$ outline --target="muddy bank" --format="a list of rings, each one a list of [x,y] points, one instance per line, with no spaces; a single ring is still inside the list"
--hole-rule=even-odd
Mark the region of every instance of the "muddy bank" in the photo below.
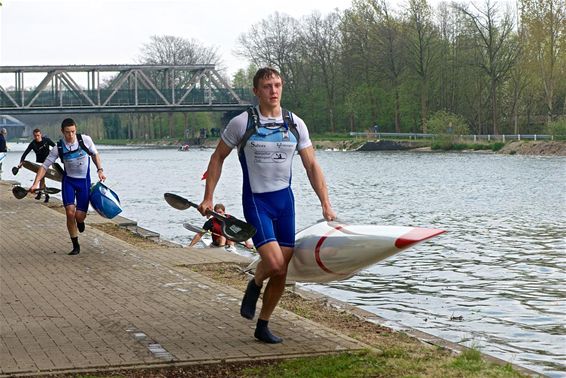
[[[407,150],[423,152],[431,151],[431,147],[425,146],[426,142],[412,142],[384,140],[362,141],[312,141],[315,148],[320,150],[361,151],[380,151]],[[496,153],[489,150],[463,150],[466,152],[472,152],[527,155],[556,156],[566,156],[566,141],[514,141],[508,143]]]

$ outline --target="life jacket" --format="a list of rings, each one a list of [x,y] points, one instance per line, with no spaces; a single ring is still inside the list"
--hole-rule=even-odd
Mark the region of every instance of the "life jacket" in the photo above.
[[[215,218],[212,218],[212,229],[210,230],[212,234],[213,243],[217,245],[219,245],[218,240],[223,234],[222,228],[223,222]],[[225,214],[226,218],[230,216]]]
[[[297,141],[297,145],[298,147],[300,137],[297,128],[297,126],[293,119],[291,112],[286,109],[282,108],[283,120],[282,124],[277,123],[261,125],[258,112],[256,107],[252,106],[247,109],[248,115],[248,119],[246,131],[238,147],[238,152],[242,153],[247,142],[253,134],[257,134],[261,136],[265,136],[269,135],[260,132],[259,128],[269,126],[280,126],[279,130],[273,130],[272,133],[281,132],[282,128],[292,133],[295,137]]]
[[[57,147],[59,155],[59,157],[63,162],[64,160],[65,155],[76,152],[77,151],[69,151],[65,153],[63,147],[63,139],[60,139],[57,143]],[[76,134],[77,139],[79,144],[79,147],[84,151],[90,156],[94,156],[93,155],[90,151],[85,145],[81,134]]]

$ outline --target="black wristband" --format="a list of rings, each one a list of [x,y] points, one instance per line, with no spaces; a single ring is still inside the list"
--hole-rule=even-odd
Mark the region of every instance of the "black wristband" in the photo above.
[[[104,169],[102,168],[98,168],[97,171],[98,172],[102,171],[103,173]]]

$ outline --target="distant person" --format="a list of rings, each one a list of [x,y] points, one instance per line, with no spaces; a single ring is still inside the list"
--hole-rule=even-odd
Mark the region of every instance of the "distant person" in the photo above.
[[[7,150],[7,145],[6,138],[7,132],[6,128],[2,128],[1,130],[0,128],[0,173],[2,170],[2,166],[4,157],[6,156]]]
[[[7,130],[6,128],[2,128],[1,130],[0,128],[0,152],[7,152],[7,144],[6,140]]]
[[[85,229],[85,221],[89,204],[89,195],[91,183],[90,174],[90,162],[91,158],[96,166],[99,180],[103,181],[106,179],[99,154],[91,138],[87,135],[78,134],[75,120],[66,117],[61,124],[61,130],[64,137],[57,142],[57,147],[52,149],[40,168],[30,189],[32,192],[37,189],[41,180],[51,165],[60,157],[64,165],[64,171],[62,183],[62,194],[63,204],[65,208],[67,228],[74,248],[68,255],[76,255],[80,253],[80,246],[78,240],[78,232],[82,233]]]
[[[332,208],[325,179],[321,168],[317,161],[307,127],[302,119],[281,107],[281,98],[284,84],[282,76],[274,68],[266,67],[258,70],[253,79],[253,92],[260,103],[231,119],[224,130],[208,165],[205,192],[198,210],[204,215],[212,206],[215,188],[220,178],[224,162],[233,149],[237,148],[243,174],[243,208],[246,220],[257,229],[253,241],[261,257],[253,278],[248,283],[240,308],[241,317],[252,320],[255,316],[257,303],[264,281],[268,280],[263,297],[263,305],[259,314],[254,335],[260,341],[273,344],[282,342],[282,338],[271,333],[268,322],[284,291],[288,265],[293,255],[295,240],[295,210],[294,195],[291,189],[291,176],[292,160],[297,150],[310,183],[320,202],[323,217],[329,221],[336,218],[336,214]]]
[[[50,147],[55,147],[55,143],[49,138],[43,136],[41,130],[37,128],[33,130],[33,136],[34,140],[30,142],[28,146],[22,155],[19,162],[18,168],[21,168],[26,157],[32,150],[35,152],[36,158],[36,163],[43,163],[46,159],[50,151]],[[46,188],[45,178],[42,178],[40,184],[40,188]],[[49,199],[49,195],[45,192],[45,198],[44,202],[48,203]],[[35,198],[38,201],[41,197],[41,193],[38,193]]]
[[[222,222],[214,217],[210,217],[203,225],[202,229],[211,233],[212,237],[212,246],[218,247],[229,246],[233,246],[234,242],[226,239],[222,232]],[[217,203],[214,207],[214,211],[222,215],[229,217],[229,215],[225,213],[225,207],[222,203]],[[200,241],[205,232],[200,232],[195,235],[191,241],[188,247],[192,247]]]

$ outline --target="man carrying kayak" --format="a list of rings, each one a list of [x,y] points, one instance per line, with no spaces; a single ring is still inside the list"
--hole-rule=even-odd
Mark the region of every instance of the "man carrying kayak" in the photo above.
[[[321,203],[323,217],[327,220],[335,219],[336,215],[330,203],[324,175],[315,157],[314,151],[306,125],[302,119],[281,107],[283,80],[279,72],[272,68],[263,68],[258,70],[253,79],[253,91],[259,102],[258,106],[251,108],[232,119],[226,127],[208,165],[205,194],[198,210],[204,215],[207,209],[212,209],[214,191],[221,175],[223,162],[233,149],[237,147],[243,174],[243,207],[246,220],[258,230],[252,239],[261,257],[261,261],[248,285],[241,304],[240,315],[248,319],[253,319],[256,311],[256,304],[265,280],[269,279],[263,295],[263,303],[256,326],[254,336],[261,341],[268,343],[279,343],[283,340],[270,332],[268,322],[284,290],[288,265],[293,253],[295,238],[295,210],[294,199],[291,187],[291,175],[292,159],[297,149],[310,182]]]
[[[68,255],[76,255],[80,253],[80,246],[78,240],[78,232],[82,233],[85,229],[85,220],[89,205],[90,181],[90,160],[92,159],[97,168],[97,174],[100,182],[106,179],[99,154],[90,136],[78,134],[75,121],[69,117],[62,121],[61,130],[64,138],[57,142],[57,147],[52,149],[37,173],[30,190],[32,192],[38,189],[39,183],[51,165],[60,157],[64,165],[64,173],[62,183],[62,198],[66,213],[67,227],[73,246],[72,250]]]

